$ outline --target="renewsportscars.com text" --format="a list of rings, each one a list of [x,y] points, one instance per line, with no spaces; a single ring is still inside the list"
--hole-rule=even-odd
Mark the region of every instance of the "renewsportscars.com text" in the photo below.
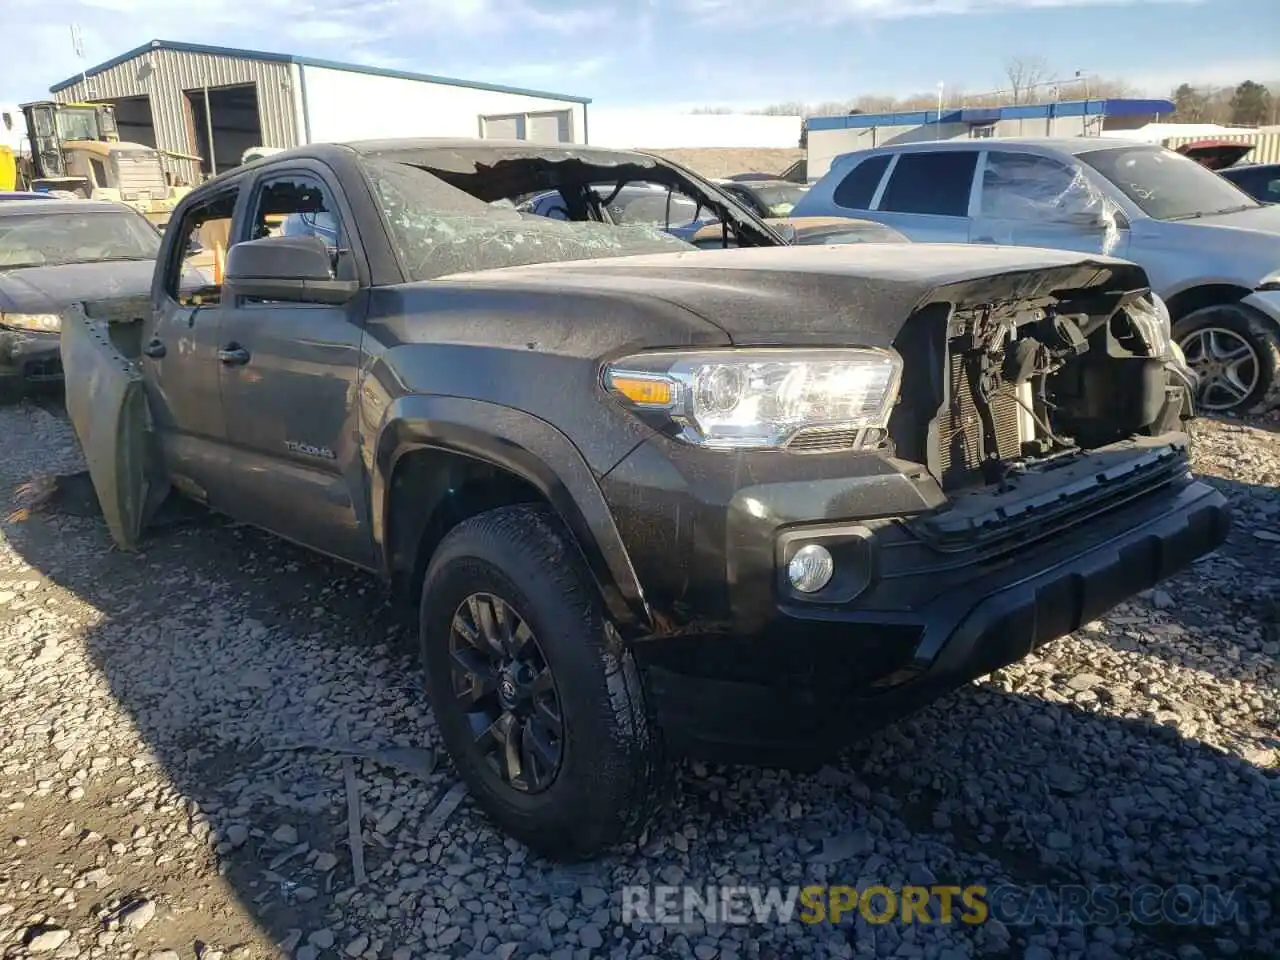
[[[1114,885],[1002,886],[936,884],[929,886],[842,886],[630,886],[622,889],[622,923],[690,924],[696,922],[735,924],[835,923],[860,917],[870,923],[982,924],[993,918],[1008,926],[1043,925],[1110,925],[1121,923],[1215,926],[1245,919],[1245,902],[1240,892],[1216,887],[1138,885],[1127,887]]]

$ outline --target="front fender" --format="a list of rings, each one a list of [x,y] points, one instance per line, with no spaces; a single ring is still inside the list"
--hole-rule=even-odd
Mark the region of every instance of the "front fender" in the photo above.
[[[486,461],[517,476],[541,492],[573,534],[608,609],[621,627],[649,631],[652,621],[643,591],[603,494],[587,462],[571,440],[551,424],[528,413],[494,403],[449,396],[415,395],[400,398],[389,405],[378,431],[371,474],[371,516],[385,574],[391,575],[388,532],[391,482],[400,457],[412,451],[427,448],[440,449]]]

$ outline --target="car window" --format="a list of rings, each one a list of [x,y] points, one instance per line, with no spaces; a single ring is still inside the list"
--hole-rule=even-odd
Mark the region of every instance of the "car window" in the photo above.
[[[318,236],[334,252],[345,246],[342,228],[327,190],[319,181],[306,175],[282,174],[264,179],[259,186],[250,220],[250,233],[248,239],[257,239],[269,236]]]
[[[1243,169],[1222,173],[1225,177],[1249,193],[1258,200],[1265,203],[1275,203],[1280,202],[1280,179],[1274,169],[1257,169],[1253,170]]]
[[[763,207],[768,217],[787,217],[809,189],[806,185],[794,184],[772,184],[770,185],[757,187],[752,191],[757,201],[756,205]]]
[[[981,193],[981,211],[984,216],[1006,219],[1029,220],[1059,219],[1076,214],[1086,214],[1098,206],[1097,192],[1080,172],[1053,158],[1024,153],[1000,151],[990,151],[987,156]]]
[[[977,150],[948,150],[900,154],[879,206],[880,211],[960,217],[966,216],[977,158]]]
[[[1257,202],[1234,184],[1188,157],[1162,147],[1146,144],[1085,151],[1079,158],[1113,184],[1149,217],[1164,220],[1187,219],[1257,207]]]
[[[116,207],[108,212],[78,213],[63,210],[49,213],[23,213],[0,218],[0,267],[9,268],[51,266],[118,260],[154,260],[159,253],[160,237],[148,222],[130,208]]]
[[[181,239],[173,260],[167,265],[166,288],[169,295],[184,306],[217,305],[221,299],[222,273],[226,250],[230,244],[232,222],[238,191],[232,189],[188,210],[177,228]],[[182,282],[184,277],[198,278],[200,282]]]
[[[415,166],[380,159],[362,161],[389,227],[389,238],[407,277],[415,281],[434,279],[456,273],[528,264],[695,250],[693,246],[649,224],[612,225],[589,221],[562,222],[494,207]]]
[[[350,280],[358,278],[355,266],[350,256],[341,219],[329,190],[317,177],[295,173],[266,176],[259,184],[255,195],[249,220],[249,239],[259,239],[272,236],[312,236],[323,241],[329,251],[333,273],[336,278]],[[257,298],[244,297],[245,302],[264,302]]]
[[[856,165],[835,188],[833,200],[838,205],[849,209],[869,210],[876,191],[891,158],[889,154],[885,154],[867,158]]]
[[[627,184],[614,196],[615,187],[611,185],[599,185],[592,187],[603,200],[607,200],[607,210],[614,223],[621,225],[645,224],[650,225],[688,226],[698,221],[714,219],[712,212],[705,208],[699,209],[697,202],[681,194],[656,185]]]

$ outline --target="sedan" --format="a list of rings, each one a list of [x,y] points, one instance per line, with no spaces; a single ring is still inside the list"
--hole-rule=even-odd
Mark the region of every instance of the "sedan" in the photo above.
[[[161,235],[144,217],[124,205],[106,201],[45,199],[0,202],[0,394],[19,395],[30,385],[61,381],[60,343],[61,311],[78,302],[102,298],[108,290],[112,297],[148,299]]]
[[[808,189],[807,185],[794,183],[778,179],[741,181],[727,179],[716,181],[718,186],[762,218],[778,218],[788,216]]]
[[[1262,203],[1225,178],[1183,154],[1158,146],[1101,137],[999,139],[995,138],[905,143],[837,156],[826,175],[797,203],[793,216],[838,215],[877,220],[918,241],[1044,247],[1130,259],[1143,267],[1168,316],[1169,332],[1199,376],[1197,404],[1205,413],[1262,413],[1280,403],[1280,207]]]

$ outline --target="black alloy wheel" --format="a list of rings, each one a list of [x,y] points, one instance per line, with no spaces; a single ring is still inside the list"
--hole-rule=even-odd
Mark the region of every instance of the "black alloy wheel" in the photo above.
[[[425,685],[443,744],[476,803],[503,832],[551,859],[581,860],[637,838],[668,796],[670,780],[660,732],[649,713],[643,676],[633,654],[606,616],[599,591],[570,532],[549,505],[522,503],[499,507],[464,520],[448,532],[434,551],[425,574],[419,610],[421,648]]]
[[[564,749],[563,717],[552,671],[527,621],[505,599],[486,592],[469,595],[455,610],[450,635],[453,691],[465,712],[475,744],[493,770],[509,787],[523,793],[536,794],[551,786],[560,770]]]

